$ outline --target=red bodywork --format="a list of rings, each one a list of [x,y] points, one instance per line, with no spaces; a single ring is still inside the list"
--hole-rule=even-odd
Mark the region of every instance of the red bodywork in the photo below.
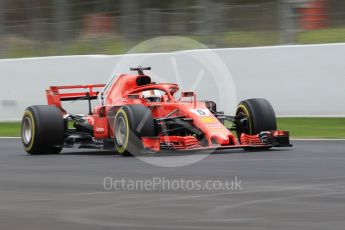
[[[240,139],[242,144],[238,143],[235,137],[214,115],[206,106],[205,102],[196,100],[196,95],[192,92],[182,92],[180,100],[175,98],[179,88],[177,84],[165,83],[151,83],[151,79],[145,75],[135,75],[121,74],[107,84],[68,86],[52,86],[46,92],[48,104],[53,105],[59,108],[66,114],[68,113],[63,109],[61,101],[72,100],[83,98],[100,100],[99,105],[92,110],[92,114],[85,116],[85,118],[93,128],[93,137],[97,140],[101,140],[114,138],[113,130],[109,124],[109,117],[106,116],[110,111],[125,105],[134,104],[141,104],[151,109],[153,118],[157,119],[169,116],[182,116],[191,119],[194,126],[203,132],[207,141],[206,145],[193,136],[166,136],[160,133],[158,137],[142,138],[143,145],[153,151],[159,151],[161,144],[168,143],[176,150],[188,150],[234,148],[266,146],[260,140],[258,135],[242,135]],[[159,102],[151,102],[146,100],[143,96],[143,91],[157,90],[164,92]],[[61,93],[62,90],[67,90],[70,89],[80,89],[84,92],[72,93]],[[286,135],[286,133],[282,132],[272,132],[272,135]],[[142,80],[145,84],[141,85]]]

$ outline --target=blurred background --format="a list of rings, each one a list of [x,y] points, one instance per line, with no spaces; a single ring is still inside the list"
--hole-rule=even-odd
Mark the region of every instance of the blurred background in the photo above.
[[[24,0],[0,0],[0,58],[11,58],[62,55],[95,54],[121,54],[126,52],[134,45],[144,40],[159,36],[185,36],[201,42],[212,48],[263,46],[271,45],[345,42],[345,0],[339,0],[176,0],[172,1],[150,0]],[[172,45],[163,50],[156,51],[171,51],[175,49]]]

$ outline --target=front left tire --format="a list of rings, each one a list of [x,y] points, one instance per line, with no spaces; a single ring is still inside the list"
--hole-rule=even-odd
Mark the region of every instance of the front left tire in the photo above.
[[[140,154],[143,149],[143,146],[141,138],[144,137],[153,137],[157,136],[156,126],[153,118],[150,109],[140,104],[132,105],[123,106],[117,110],[115,117],[114,124],[114,142],[116,151],[123,156],[131,156],[135,155]]]

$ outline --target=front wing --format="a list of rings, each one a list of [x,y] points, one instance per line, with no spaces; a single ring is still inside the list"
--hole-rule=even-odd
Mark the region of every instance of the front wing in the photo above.
[[[254,135],[242,134],[240,138],[240,143],[237,143],[229,145],[214,145],[204,146],[200,145],[198,140],[192,136],[164,136],[151,138],[142,138],[144,148],[151,150],[156,152],[162,150],[187,151],[201,151],[229,149],[265,149],[273,147],[291,147],[289,139],[289,131],[284,131],[278,130],[276,131],[270,131],[262,132],[259,134]]]

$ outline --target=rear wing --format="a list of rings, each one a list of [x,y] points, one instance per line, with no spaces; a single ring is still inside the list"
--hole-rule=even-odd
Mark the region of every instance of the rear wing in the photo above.
[[[89,85],[84,85],[62,86],[54,86],[48,87],[50,88],[46,90],[47,102],[48,100],[48,105],[53,105],[63,110],[61,102],[64,101],[84,100],[88,100],[89,102],[92,100],[97,99],[97,97],[99,93],[100,92],[95,89],[99,88],[103,88],[106,84],[93,84]],[[83,92],[60,92],[63,90],[70,90],[81,89],[79,90]]]

